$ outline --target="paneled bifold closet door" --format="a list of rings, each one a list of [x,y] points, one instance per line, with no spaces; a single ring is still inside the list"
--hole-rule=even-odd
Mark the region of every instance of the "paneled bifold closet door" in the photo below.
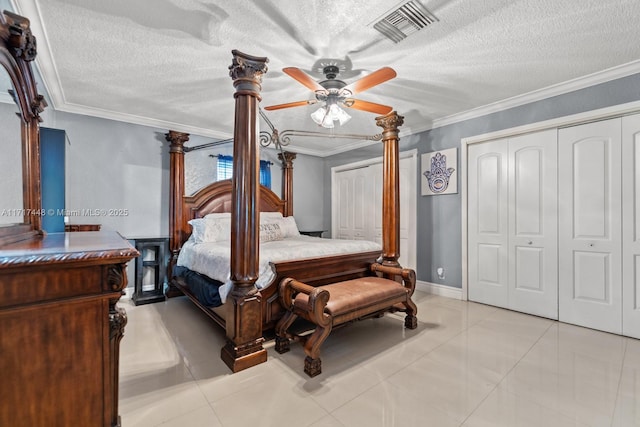
[[[559,184],[558,189],[559,211],[559,262],[562,267],[559,273],[559,320],[614,333],[622,334],[622,274],[621,219],[622,215],[621,196],[622,175],[621,158],[621,119],[612,119],[558,130]]]
[[[348,170],[336,175],[337,179],[338,200],[340,208],[338,212],[338,234],[337,238],[341,239],[360,240],[372,240],[369,231],[369,219],[371,202],[373,195],[372,187],[368,181],[369,179],[368,167]]]
[[[622,145],[623,197],[623,239],[622,243],[623,257],[622,261],[623,267],[622,277],[623,319],[623,335],[640,338],[640,172],[636,165],[640,165],[640,115],[622,117],[622,135],[623,141]]]
[[[498,306],[554,319],[558,317],[557,280],[557,135],[556,129],[468,146],[468,250],[469,260],[468,271],[470,300]]]
[[[554,319],[558,319],[558,314],[557,201],[557,131],[553,129],[508,139],[509,152],[508,165],[509,175],[509,252],[508,305],[510,309]]]
[[[335,182],[337,194],[337,205],[332,207],[335,211],[338,225],[336,237],[341,239],[364,240],[375,241],[382,245],[382,209],[383,167],[382,163],[375,163],[362,167],[341,171],[335,174]],[[416,269],[415,235],[416,219],[416,160],[415,156],[399,158],[400,198],[400,257],[398,261],[404,267]]]
[[[504,307],[508,307],[508,264],[507,260],[508,248],[508,197],[507,174],[507,140],[498,140],[469,146],[468,151],[468,177],[469,181],[468,206],[468,257],[469,261],[468,272],[469,277],[468,298],[473,301]]]

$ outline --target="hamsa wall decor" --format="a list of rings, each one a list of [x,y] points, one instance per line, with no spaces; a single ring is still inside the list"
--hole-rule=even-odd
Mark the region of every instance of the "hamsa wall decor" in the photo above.
[[[443,150],[422,154],[421,159],[421,195],[433,195],[457,193],[457,148]]]

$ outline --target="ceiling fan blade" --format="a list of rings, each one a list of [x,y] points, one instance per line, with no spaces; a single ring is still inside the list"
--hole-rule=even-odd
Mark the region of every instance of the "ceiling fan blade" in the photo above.
[[[349,98],[350,99],[346,99],[344,105],[347,107],[359,110],[364,111],[380,114],[382,115],[387,114],[393,110],[392,107],[376,103],[365,101],[353,99]]]
[[[393,69],[389,67],[384,67],[346,86],[343,90],[347,90],[354,94],[362,92],[370,88],[380,84],[393,78],[397,75]]]
[[[318,101],[315,100],[309,100],[305,101],[301,101],[293,102],[282,104],[275,105],[264,107],[264,109],[270,111],[288,108],[314,104]]]
[[[283,72],[287,74],[302,84],[306,87],[313,91],[325,91],[325,89],[315,80],[301,69],[294,67],[286,67],[288,68],[283,68]]]

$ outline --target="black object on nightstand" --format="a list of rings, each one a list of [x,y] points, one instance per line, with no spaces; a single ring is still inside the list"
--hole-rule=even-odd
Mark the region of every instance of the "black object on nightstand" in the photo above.
[[[136,306],[165,300],[164,288],[166,273],[168,249],[168,238],[142,238],[140,239],[135,239],[135,247],[140,254],[135,261],[135,286],[132,300]],[[152,283],[154,289],[143,289]]]
[[[300,231],[300,234],[306,235],[314,237],[322,237],[322,234],[327,230],[316,230],[312,231]]]

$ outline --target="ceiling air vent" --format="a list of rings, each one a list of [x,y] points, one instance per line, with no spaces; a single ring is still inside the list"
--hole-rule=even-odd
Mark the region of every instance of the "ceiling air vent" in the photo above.
[[[439,20],[419,2],[413,0],[403,4],[376,22],[373,27],[393,42],[398,43],[413,33],[418,31]]]

